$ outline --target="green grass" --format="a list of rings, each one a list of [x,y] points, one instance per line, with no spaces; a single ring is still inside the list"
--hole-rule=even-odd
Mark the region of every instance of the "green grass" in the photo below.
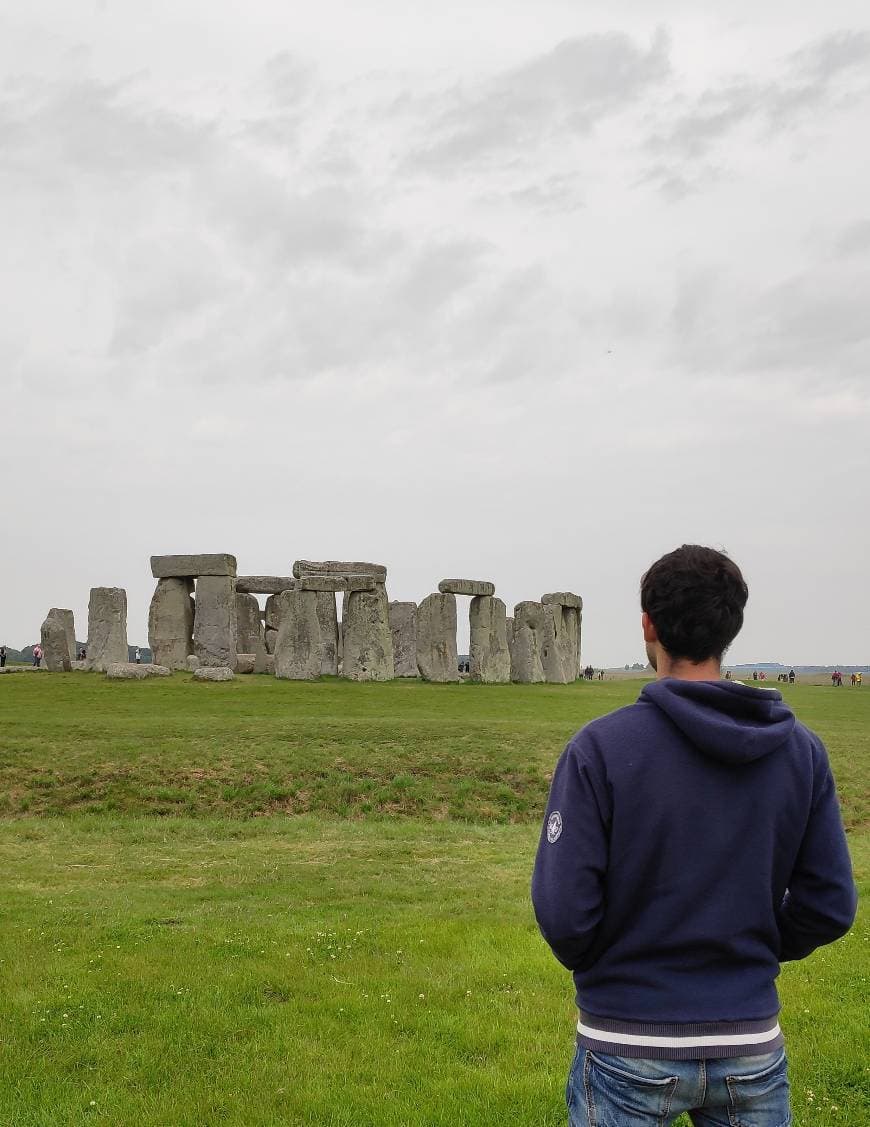
[[[528,898],[528,883],[548,776],[565,738],[588,718],[635,699],[637,681],[560,687],[292,684],[251,677],[226,685],[196,685],[188,679],[114,684],[88,674],[0,680],[0,754],[7,815],[0,823],[0,982],[0,1123],[44,1127],[92,1122],[137,1127],[216,1125],[563,1125],[563,1085],[573,1047],[572,983],[537,935]],[[783,971],[781,987],[797,1124],[870,1124],[866,1035],[869,930],[865,913],[846,939]],[[865,785],[870,757],[870,693],[797,686],[787,691],[799,715],[827,739],[844,803],[857,870],[866,891],[870,852]],[[339,799],[329,792],[339,778],[346,788]]]

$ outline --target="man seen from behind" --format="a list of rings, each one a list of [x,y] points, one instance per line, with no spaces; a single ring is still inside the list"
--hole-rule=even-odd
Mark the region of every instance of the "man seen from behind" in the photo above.
[[[738,566],[720,551],[686,544],[655,562],[641,581],[642,628],[648,655],[657,679],[643,688],[637,703],[591,722],[570,741],[556,766],[534,871],[532,894],[538,925],[557,958],[573,973],[579,1011],[577,1046],[567,1088],[570,1127],[666,1127],[684,1111],[697,1127],[784,1127],[790,1120],[786,1063],[775,981],[782,961],[800,959],[847,933],[855,917],[857,895],[827,752],[818,736],[799,723],[778,692],[722,679],[720,660],[741,628],[748,591]]]

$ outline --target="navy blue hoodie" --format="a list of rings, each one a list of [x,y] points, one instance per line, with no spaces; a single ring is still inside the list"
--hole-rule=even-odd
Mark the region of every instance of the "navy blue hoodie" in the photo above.
[[[855,918],[856,897],[848,851],[827,754],[820,738],[797,721],[778,691],[725,681],[689,681],[666,678],[645,686],[637,703],[591,722],[569,742],[554,774],[534,871],[532,896],[539,927],[558,959],[574,973],[581,1045],[625,1056],[681,1059],[766,1053],[781,1044],[775,982],[781,961],[800,958],[845,934]]]

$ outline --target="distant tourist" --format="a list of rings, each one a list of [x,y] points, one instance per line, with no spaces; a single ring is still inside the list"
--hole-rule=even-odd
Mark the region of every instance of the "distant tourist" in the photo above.
[[[852,686],[856,685],[856,676],[854,672],[853,672],[851,676],[851,684]]]
[[[758,678],[758,672],[754,670],[752,674],[752,680],[757,682]]]
[[[33,645],[32,654],[33,667],[40,668],[40,666],[43,654],[42,648],[40,644]]]
[[[134,658],[136,664],[141,663],[141,651],[138,645],[135,649]]]
[[[0,668],[5,668],[7,657],[7,651],[5,645],[0,646]]]
[[[862,684],[862,671],[857,671],[855,675],[856,677],[856,683],[859,688]]]
[[[79,652],[79,661],[86,661],[86,650],[83,646]]]
[[[796,674],[794,668],[791,668],[788,675],[788,679],[790,684],[794,684],[796,679]]]
[[[800,959],[849,932],[857,900],[836,791],[822,739],[798,722],[778,691],[721,680],[721,658],[742,626],[748,590],[737,564],[713,549],[688,544],[654,562],[641,581],[642,633],[657,680],[644,686],[637,703],[594,720],[572,738],[556,765],[535,864],[531,895],[540,930],[561,963],[572,971],[580,1013],[576,1049],[566,1091],[570,1127],[665,1125],[687,1111],[694,1123],[776,1126],[791,1122],[786,1062],[776,986],[781,962]],[[703,808],[703,823],[685,814]]]

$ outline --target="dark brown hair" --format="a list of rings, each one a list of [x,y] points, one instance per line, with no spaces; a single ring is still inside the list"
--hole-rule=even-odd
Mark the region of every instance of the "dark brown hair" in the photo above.
[[[697,545],[684,545],[659,559],[650,567],[641,580],[641,605],[652,621],[661,644],[672,658],[685,659],[697,663],[713,658],[720,660],[743,625],[743,611],[748,598],[748,589],[738,566],[723,552]]]

